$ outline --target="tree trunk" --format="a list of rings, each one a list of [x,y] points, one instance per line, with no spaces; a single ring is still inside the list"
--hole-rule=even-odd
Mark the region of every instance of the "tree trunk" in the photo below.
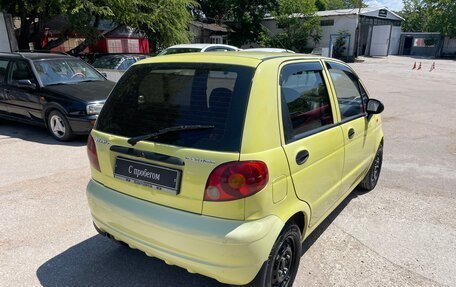
[[[18,40],[18,46],[20,50],[28,50],[30,49],[29,45],[30,39],[30,20],[31,19],[27,20],[27,15],[24,3],[20,3],[22,4],[19,12],[19,16],[21,20],[20,34]]]

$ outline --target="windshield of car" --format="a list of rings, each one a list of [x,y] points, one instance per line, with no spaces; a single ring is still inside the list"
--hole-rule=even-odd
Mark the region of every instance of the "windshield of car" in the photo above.
[[[158,54],[158,56],[163,55],[177,54],[184,53],[201,52],[202,49],[200,48],[169,48],[162,51],[162,52]]]
[[[101,81],[106,80],[89,65],[83,61],[78,59],[51,59],[49,60],[39,60],[33,61],[34,66],[40,79],[44,86],[59,84],[68,84],[89,81]]]
[[[105,57],[100,57],[96,59],[92,65],[94,66],[92,67],[103,69],[115,69],[122,59],[121,57],[103,56]]]
[[[239,152],[240,148],[242,130],[254,68],[241,66],[222,64],[180,63],[167,63],[165,64],[144,64],[132,66],[121,79],[113,90],[97,120],[96,129],[103,132],[130,138],[157,132],[163,129],[179,126],[210,126],[212,128],[184,130],[164,134],[159,137],[151,138],[145,140],[178,146],[196,148],[209,150]]]

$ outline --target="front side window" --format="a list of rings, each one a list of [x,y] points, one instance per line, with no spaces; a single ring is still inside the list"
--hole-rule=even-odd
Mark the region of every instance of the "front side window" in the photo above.
[[[132,66],[121,79],[113,90],[97,120],[96,130],[124,137],[133,137],[153,133],[166,128],[187,125],[201,125],[213,127],[202,130],[189,130],[170,133],[148,140],[151,141],[178,146],[220,151],[239,152],[245,115],[254,68],[232,65],[192,63],[168,63],[164,64],[144,64]]]
[[[322,68],[320,63],[310,63],[291,64],[284,67],[281,72],[281,90],[282,112],[283,122],[286,142],[289,142],[301,138],[310,132],[318,130],[334,123],[333,118],[328,91],[323,79]]]
[[[327,66],[334,86],[339,105],[340,112],[341,116],[341,120],[358,116],[365,114],[365,110],[362,93],[361,95],[359,80],[356,75],[347,67],[343,65],[337,63],[331,62],[327,62]]]
[[[30,68],[25,61],[16,61],[12,63],[12,65],[9,78],[9,84],[16,86],[18,85],[18,81],[23,80],[29,80],[33,83],[35,83],[35,81],[34,77]]]

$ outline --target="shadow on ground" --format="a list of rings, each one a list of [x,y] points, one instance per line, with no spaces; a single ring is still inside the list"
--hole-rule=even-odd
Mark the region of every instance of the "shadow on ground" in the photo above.
[[[355,198],[364,194],[365,193],[357,190],[355,190],[349,194],[332,212],[312,233],[302,244],[302,251],[301,256],[305,254],[310,248],[318,239],[331,224],[348,204],[349,204],[351,200]]]
[[[87,136],[78,136],[68,142],[61,142],[56,140],[51,136],[49,131],[45,127],[30,125],[3,119],[0,119],[0,141],[5,140],[10,138],[14,138],[32,142],[36,142],[41,144],[52,145],[79,146],[86,145]]]
[[[132,286],[172,287],[176,286],[183,287],[219,287],[228,286],[203,276],[189,273],[184,269],[174,266],[169,266],[159,259],[148,257],[142,252],[125,247],[110,240],[98,234],[74,246],[46,262],[37,270],[37,276],[41,284],[46,287],[57,286]],[[349,203],[352,199],[363,193],[353,192],[331,213],[303,244],[303,254],[313,245],[338,215]]]
[[[100,235],[96,235],[72,247],[46,262],[38,268],[36,273],[41,285],[46,287],[59,286],[128,286],[173,287],[177,286],[184,287],[209,287],[226,286],[216,281],[196,274],[190,274],[184,269],[174,266],[170,266],[158,259],[149,257],[137,250],[133,250],[116,243]]]

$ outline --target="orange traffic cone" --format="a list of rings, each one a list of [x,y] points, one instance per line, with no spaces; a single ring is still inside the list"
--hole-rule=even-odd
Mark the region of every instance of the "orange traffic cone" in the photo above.
[[[412,70],[415,70],[417,68],[416,63],[416,61],[413,66]]]
[[[422,66],[422,62],[420,62],[418,67],[417,70],[421,70]]]
[[[432,63],[434,64],[432,64],[430,69],[429,72],[433,71],[434,69],[435,71],[435,62]]]

